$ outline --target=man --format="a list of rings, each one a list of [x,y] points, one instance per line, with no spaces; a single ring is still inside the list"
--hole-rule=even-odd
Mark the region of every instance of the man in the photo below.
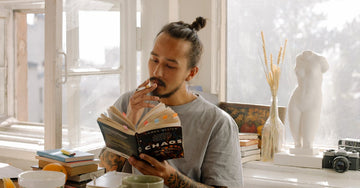
[[[150,156],[143,154],[139,154],[142,160],[138,160],[133,157],[128,158],[128,163],[142,173],[159,176],[163,178],[165,184],[169,187],[242,187],[242,171],[240,149],[238,138],[238,129],[233,119],[227,114],[201,97],[193,93],[187,89],[186,82],[192,80],[197,73],[199,69],[197,65],[199,61],[202,51],[202,45],[196,33],[205,26],[206,20],[199,16],[191,25],[181,22],[174,22],[164,26],[157,36],[155,42],[148,64],[150,78],[138,87],[145,87],[145,89],[126,93],[119,98],[114,105],[121,111],[126,113],[129,118],[135,123],[139,120],[141,116],[147,112],[159,102],[161,102],[170,107],[178,114],[181,121],[183,135],[184,151],[184,158],[167,160],[160,162]]]

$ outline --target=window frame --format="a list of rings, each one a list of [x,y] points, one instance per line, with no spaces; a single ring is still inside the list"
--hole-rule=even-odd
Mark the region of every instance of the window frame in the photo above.
[[[3,68],[5,74],[0,76],[4,77],[1,79],[4,79],[4,86],[5,84],[4,90],[5,88],[4,97],[4,113],[0,114],[0,123],[9,117],[8,112],[8,90],[7,85],[8,79],[7,81],[8,73],[8,65],[7,61],[8,53],[7,43],[8,43],[7,37],[9,33],[8,31],[9,25],[8,27],[9,23],[10,12],[9,10],[0,8],[0,18],[3,19],[4,19],[4,31],[3,35],[4,39],[4,57],[2,57],[4,61],[4,65],[1,67],[0,68]]]
[[[6,47],[7,78],[6,91],[7,94],[6,115],[0,115],[0,126],[8,126],[18,124],[33,126],[44,126],[44,149],[52,149],[62,146],[62,130],[64,126],[62,122],[61,103],[62,90],[58,88],[63,86],[57,82],[65,75],[65,71],[61,69],[61,63],[63,58],[56,53],[60,51],[62,42],[59,38],[62,32],[61,25],[62,1],[47,0],[39,1],[47,4],[46,9],[43,3],[34,6],[33,1],[24,1],[5,6],[6,8],[0,8],[1,12],[0,17],[6,13],[8,26],[6,26],[7,30],[5,39],[7,44]],[[45,56],[48,55],[45,59],[46,64],[45,72],[44,95],[44,116],[45,120],[43,125],[29,122],[19,122],[14,119],[16,113],[16,109],[15,105],[16,101],[14,89],[15,85],[14,79],[9,79],[15,77],[16,48],[14,49],[16,41],[14,34],[15,30],[14,11],[20,11],[28,13],[39,12],[45,12]],[[73,72],[69,71],[68,76],[72,77],[81,76],[115,74],[123,74],[126,76],[121,76],[119,81],[121,86],[120,91],[127,91],[136,86],[136,74],[131,74],[131,72],[136,72],[136,64],[129,62],[136,62],[136,1],[126,0],[120,0],[120,9],[122,27],[120,33],[121,34],[120,49],[121,56],[120,65],[122,66],[115,70],[109,69],[99,69],[98,71],[80,72]],[[34,152],[37,149],[24,147],[20,149],[14,147],[0,146],[3,151],[0,156],[20,159],[33,160]],[[99,149],[97,148],[85,147],[79,147],[86,151]],[[0,7],[5,4],[0,3]],[[0,143],[4,140],[0,139]]]

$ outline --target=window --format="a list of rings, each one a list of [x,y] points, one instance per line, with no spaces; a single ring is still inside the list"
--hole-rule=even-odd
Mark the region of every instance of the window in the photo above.
[[[305,50],[311,50],[321,54],[327,58],[330,68],[323,76],[323,101],[320,127],[314,144],[323,146],[336,145],[338,139],[347,137],[360,138],[358,134],[360,130],[360,69],[359,56],[360,44],[359,40],[360,26],[360,10],[356,0],[348,0],[344,1],[336,0],[313,1],[309,0],[295,0],[291,1],[277,0],[264,1],[260,0],[228,0],[227,57],[227,101],[263,104],[270,105],[270,91],[265,79],[260,59],[262,55],[260,31],[264,32],[268,52],[276,54],[286,38],[288,39],[285,62],[281,67],[282,71],[278,95],[279,99],[279,105],[286,107],[290,96],[297,83],[294,68],[296,55]],[[289,129],[286,131],[287,142],[291,144],[292,138]]]
[[[63,127],[63,147],[76,147],[93,144],[99,146],[104,145],[101,133],[96,122],[97,117],[102,113],[105,112],[107,107],[113,104],[120,95],[120,78],[121,74],[120,59],[120,13],[119,4],[100,4],[95,11],[88,5],[75,8],[71,5],[71,1],[68,5],[69,9],[64,9],[63,22],[63,47],[67,55],[66,64],[67,74],[63,76],[66,77],[66,81],[63,85],[62,90],[63,112],[62,111]]]
[[[127,44],[136,44],[136,17],[133,22],[128,15],[136,15],[136,3],[125,0],[107,2],[99,0],[81,2],[69,0],[63,1],[64,5],[60,6],[52,1],[47,1],[49,9],[61,7],[63,11],[61,24],[56,23],[55,27],[46,27],[46,23],[52,26],[54,18],[46,20],[47,17],[55,18],[57,11],[50,12],[44,11],[44,1],[38,3],[14,2],[0,3],[0,8],[5,7],[12,19],[4,19],[0,11],[0,134],[0,147],[12,152],[2,152],[0,155],[14,157],[14,152],[24,151],[27,155],[15,156],[15,158],[33,158],[33,151],[43,149],[47,145],[52,147],[59,144],[58,139],[54,145],[53,136],[61,131],[60,143],[61,147],[80,148],[87,150],[97,149],[104,145],[101,133],[96,122],[97,117],[116,101],[121,92],[125,92],[129,88],[136,87],[126,82],[124,74],[131,74],[136,83],[136,74],[127,73],[132,61],[136,63],[136,51],[127,48]],[[53,48],[58,39],[46,37],[46,30],[62,37],[62,50],[58,48],[64,60],[63,62],[46,61],[46,48]],[[54,118],[50,112],[55,108],[50,108],[45,112],[47,106],[54,106],[58,109],[62,109],[62,116]],[[45,80],[55,73],[60,75],[56,85]],[[55,92],[62,102],[48,100]],[[60,129],[52,127],[53,122],[61,122]],[[54,70],[45,69],[50,64],[56,69],[53,74],[48,73]],[[58,35],[59,31],[58,25],[62,26],[62,35]],[[5,62],[5,57],[16,57],[15,60],[9,58]],[[46,119],[50,116],[51,121],[46,124]],[[12,102],[8,102],[7,95],[11,97]],[[18,66],[20,60],[22,67]],[[49,131],[45,128],[50,126]],[[7,44],[8,40],[12,45]],[[19,41],[22,45],[17,45]]]

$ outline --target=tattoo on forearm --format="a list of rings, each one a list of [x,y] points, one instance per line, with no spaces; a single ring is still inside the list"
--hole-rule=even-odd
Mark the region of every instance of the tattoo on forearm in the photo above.
[[[214,186],[210,186],[196,182],[188,177],[184,175],[177,171],[176,172],[170,175],[167,179],[165,183],[166,184],[167,184],[169,188],[209,188]]]
[[[126,159],[120,156],[113,153],[109,152],[105,150],[100,156],[100,162],[101,160],[100,166],[106,167],[105,168],[107,172],[110,171],[116,170],[117,171],[121,171],[126,160]]]

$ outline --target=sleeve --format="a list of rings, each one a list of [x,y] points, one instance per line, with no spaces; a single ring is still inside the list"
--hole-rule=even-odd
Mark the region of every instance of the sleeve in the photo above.
[[[127,113],[127,107],[129,103],[129,100],[131,96],[134,92],[135,91],[130,91],[132,92],[127,92],[120,96],[114,104],[115,107],[122,112]]]
[[[243,187],[243,179],[240,148],[238,134],[238,129],[234,120],[224,112],[224,118],[218,118],[215,123],[215,125],[210,138],[202,167],[202,182],[208,185],[220,186],[235,187]]]

